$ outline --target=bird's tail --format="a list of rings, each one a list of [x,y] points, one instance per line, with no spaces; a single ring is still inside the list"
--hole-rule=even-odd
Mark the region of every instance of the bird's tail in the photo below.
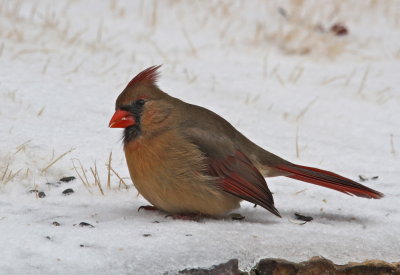
[[[285,176],[295,179],[318,185],[336,190],[345,193],[349,195],[353,195],[366,198],[370,198],[379,199],[385,196],[381,193],[349,179],[329,171],[324,170],[311,167],[303,166],[292,164],[281,164],[275,167],[275,168],[285,173]]]

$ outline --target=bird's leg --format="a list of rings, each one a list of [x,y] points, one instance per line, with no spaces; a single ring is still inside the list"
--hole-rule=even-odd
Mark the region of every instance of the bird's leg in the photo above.
[[[138,212],[143,209],[149,211],[156,211],[160,210],[156,207],[151,205],[144,205],[146,206],[141,206],[138,208]]]
[[[169,214],[165,216],[165,218],[170,217],[174,219],[175,220],[177,219],[180,220],[199,221],[203,218],[206,218],[210,216],[208,216],[203,214],[197,213],[186,213],[182,214]]]

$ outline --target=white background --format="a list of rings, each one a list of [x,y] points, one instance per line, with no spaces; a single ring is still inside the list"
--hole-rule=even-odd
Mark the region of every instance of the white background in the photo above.
[[[119,274],[123,273],[144,274],[173,273],[186,267],[205,267],[238,257],[241,269],[248,270],[261,258],[270,257],[299,261],[320,255],[339,264],[376,258],[388,261],[400,261],[399,169],[400,165],[400,94],[399,87],[400,57],[400,7],[397,1],[292,1],[88,1],[0,1],[0,274]],[[334,171],[357,181],[359,175],[380,177],[363,183],[384,193],[386,197],[378,201],[358,198],[286,178],[266,179],[283,218],[279,219],[260,207],[245,203],[236,212],[247,217],[241,221],[227,219],[196,222],[172,220],[157,212],[135,211],[147,202],[137,194],[129,178],[120,140],[121,130],[106,128],[114,110],[115,99],[132,77],[145,68],[163,63],[160,88],[171,95],[208,108],[224,117],[253,141],[270,151],[293,162]],[[107,189],[108,159],[112,151],[112,167],[131,188],[119,188],[119,178],[111,173],[111,189]],[[328,30],[335,23],[343,23],[350,32],[345,36],[337,36]],[[294,212],[312,216],[313,222],[302,225],[293,220]],[[56,187],[46,184],[72,174],[77,180]],[[73,163],[83,176],[79,161],[86,173],[90,187],[85,187],[73,168]],[[89,168],[96,169],[105,195],[101,193]],[[45,191],[46,198],[38,198],[31,189]],[[76,225],[84,220],[96,228],[83,228]],[[69,187],[76,192],[64,197],[60,192]],[[54,226],[52,221],[58,221],[62,226]]]

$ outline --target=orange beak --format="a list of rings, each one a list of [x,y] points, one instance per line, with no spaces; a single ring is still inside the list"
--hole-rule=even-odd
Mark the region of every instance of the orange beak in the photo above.
[[[117,110],[112,117],[109,123],[109,127],[112,128],[127,128],[127,127],[135,125],[136,123],[135,119],[132,114],[126,111],[121,110]]]

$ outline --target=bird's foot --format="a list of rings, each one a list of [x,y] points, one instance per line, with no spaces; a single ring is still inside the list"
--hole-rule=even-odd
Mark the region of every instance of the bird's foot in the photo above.
[[[156,211],[160,210],[156,207],[151,205],[144,205],[146,206],[141,206],[138,208],[138,212],[143,209],[149,211]]]
[[[184,220],[193,221],[197,221],[197,222],[204,218],[208,217],[208,216],[203,214],[197,213],[187,213],[183,214],[169,214],[164,217],[166,218],[170,217],[173,218],[175,220]]]

